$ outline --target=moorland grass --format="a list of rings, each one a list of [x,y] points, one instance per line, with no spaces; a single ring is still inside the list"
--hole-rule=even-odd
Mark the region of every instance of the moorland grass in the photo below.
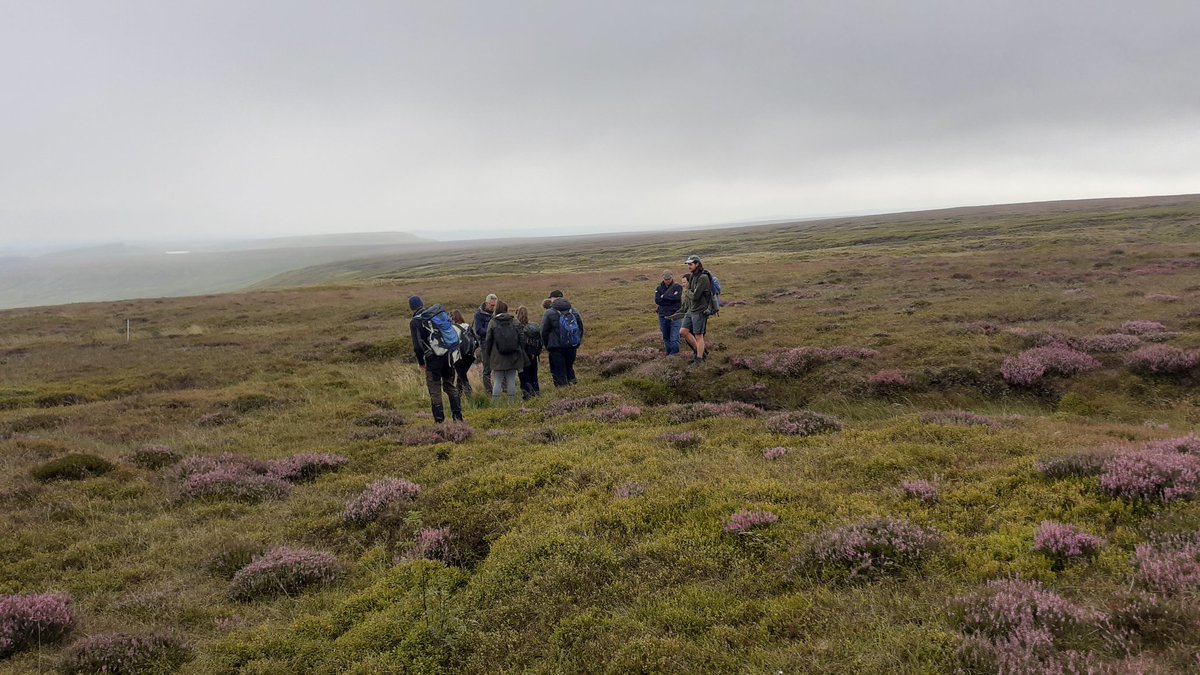
[[[1130,369],[1131,339],[1112,339],[1127,321],[1158,322],[1184,355],[1200,349],[1198,204],[1173,202],[1050,213],[1017,209],[977,215],[895,216],[700,234],[691,241],[632,240],[537,247],[486,258],[468,252],[416,270],[363,263],[371,278],[338,286],[4,311],[0,416],[1,594],[70,593],[80,635],[173,635],[192,650],[180,672],[942,672],[1031,655],[1005,652],[1007,630],[985,622],[995,598],[1043,597],[1003,580],[1034,582],[1108,627],[1086,639],[1052,632],[1048,661],[1074,649],[1118,670],[1128,658],[1160,672],[1187,672],[1200,645],[1195,631],[1172,628],[1197,621],[1191,565],[1200,504],[1177,489],[1193,474],[1170,473],[1173,499],[1135,499],[1099,480],[1114,447],[1190,458],[1185,434],[1196,429],[1199,373]],[[483,395],[465,402],[469,434],[434,431],[421,373],[409,362],[403,299],[414,293],[466,310],[491,292],[533,307],[550,288],[564,288],[589,327],[577,388],[544,393],[522,407],[493,407]],[[295,456],[346,458],[299,467],[339,469],[292,488],[284,501],[179,500],[173,470],[119,470],[80,481],[35,482],[29,471],[69,450],[116,458],[145,445],[166,446],[183,456],[242,455],[263,468]],[[728,304],[710,324],[714,355],[699,368],[646,354],[654,346],[653,272],[698,249],[720,276]],[[234,598],[228,580],[271,550],[312,552],[324,572],[275,577]],[[889,573],[851,575],[855,562],[813,564],[814,542],[876,531],[887,536],[866,554]],[[1057,558],[1034,548],[1044,521],[1067,523],[1107,542],[1082,560]],[[1001,375],[1004,360],[1035,349],[1034,356],[1069,371],[1014,388]],[[419,486],[360,518],[345,515],[367,486],[388,477]],[[0,661],[0,668],[29,673],[61,648],[49,645]],[[837,422],[841,430],[798,437],[771,419]],[[771,513],[771,524],[727,535],[732,515]],[[981,608],[969,622],[946,612],[957,598]],[[1082,349],[1099,365],[1066,353],[1044,351],[1056,341]],[[126,314],[145,319],[125,343]],[[912,535],[917,557],[893,554]],[[597,250],[619,266],[596,269]],[[1118,632],[1130,655],[1109,648]],[[38,408],[45,395],[70,404]]]

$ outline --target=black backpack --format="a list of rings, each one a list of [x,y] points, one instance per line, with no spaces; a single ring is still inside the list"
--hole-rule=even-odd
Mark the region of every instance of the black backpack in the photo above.
[[[526,354],[532,359],[536,359],[542,352],[543,348],[540,327],[529,323],[524,329],[523,334]]]
[[[517,328],[511,321],[506,322],[494,322],[493,335],[493,340],[497,351],[503,355],[511,355],[516,353],[521,350],[520,338]]]
[[[478,338],[471,327],[464,328],[460,325],[455,325],[460,337],[460,351],[464,356],[473,356],[480,346]]]

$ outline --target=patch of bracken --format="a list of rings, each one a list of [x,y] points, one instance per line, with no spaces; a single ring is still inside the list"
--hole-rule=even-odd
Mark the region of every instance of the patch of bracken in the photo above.
[[[269,474],[291,483],[309,482],[322,474],[337,471],[350,461],[344,456],[322,453],[303,453],[283,459],[270,462]]]
[[[749,534],[752,530],[768,526],[778,521],[778,516],[768,511],[754,511],[743,509],[729,516],[722,529],[726,534],[743,535]]]
[[[1000,428],[1001,424],[992,418],[967,411],[952,410],[950,411],[936,411],[920,414],[919,421],[924,424],[983,426],[994,428]]]
[[[573,399],[565,399],[552,402],[545,407],[545,416],[553,417],[581,410],[594,408],[617,403],[622,399],[619,395],[610,393],[596,395]]]
[[[812,538],[809,548],[812,561],[820,571],[847,574],[849,578],[875,578],[900,572],[905,569],[920,565],[939,545],[941,538],[936,530],[924,528],[905,521],[888,518],[880,518],[856,523],[822,532]]]
[[[1176,375],[1186,373],[1200,365],[1200,352],[1192,351],[1185,351],[1179,348],[1167,345],[1151,345],[1142,348],[1130,355],[1126,362],[1131,371],[1143,375]]]
[[[341,567],[334,555],[328,552],[278,547],[269,551],[236,573],[230,583],[229,594],[234,600],[245,601],[287,595],[294,595],[310,587],[334,582],[341,574]]]
[[[164,445],[145,445],[125,455],[125,460],[129,463],[140,468],[151,470],[156,470],[177,464],[183,458],[181,454]]]
[[[794,436],[808,436],[836,432],[842,429],[841,422],[832,417],[805,410],[800,410],[777,415],[769,419],[767,423],[768,430],[777,433]]]
[[[123,632],[97,635],[75,642],[64,651],[59,671],[68,675],[90,675],[94,673],[102,673],[118,675],[136,675],[152,671],[172,672],[191,658],[190,649],[180,640],[171,636],[160,634],[137,635]]]
[[[0,596],[0,659],[21,651],[42,645],[53,645],[62,641],[76,626],[77,618],[67,594],[49,594],[11,595]]]
[[[735,401],[729,401],[720,403],[709,403],[677,404],[666,407],[668,421],[675,424],[713,417],[738,418],[757,418],[765,414],[764,410],[751,404]]]
[[[393,505],[414,500],[420,495],[421,488],[416,484],[403,479],[388,477],[372,482],[357,496],[348,503],[343,512],[342,517],[345,522],[362,525],[375,521]]]

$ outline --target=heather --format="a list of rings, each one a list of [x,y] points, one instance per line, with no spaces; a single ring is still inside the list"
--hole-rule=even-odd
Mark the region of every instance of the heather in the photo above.
[[[429,445],[441,443],[462,443],[470,439],[473,434],[473,429],[465,422],[439,424],[412,430],[402,438],[403,443],[410,446]]]
[[[57,667],[72,641],[98,635],[173,636],[190,649],[178,673],[289,672],[788,672],[873,673],[996,672],[997,654],[1018,673],[1088,664],[1118,672],[1187,673],[1197,666],[1195,559],[1163,540],[1200,530],[1196,498],[1159,498],[1183,476],[1167,465],[1127,499],[1100,487],[1106,461],[1125,454],[1195,457],[1196,370],[1166,376],[1134,373],[1124,360],[1145,345],[1200,350],[1200,321],[1184,314],[1196,304],[1195,207],[1115,208],[1064,213],[924,216],[690,233],[687,244],[655,232],[615,255],[609,239],[499,244],[484,261],[468,250],[411,264],[405,254],[376,259],[360,284],[352,274],[303,288],[5,311],[0,322],[0,592],[69,592],[78,625],[66,640],[12,653],[0,670],[30,673]],[[489,291],[532,308],[551,288],[562,288],[589,322],[574,387],[553,388],[542,354],[542,396],[523,407],[491,407],[475,367],[464,413],[473,434],[450,443],[432,420],[423,375],[411,361],[405,297],[418,294],[470,314]],[[649,295],[659,270],[676,265],[693,245],[743,305],[727,305],[708,325],[713,351],[703,365],[663,356]],[[989,582],[1021,579],[1106,619],[1047,637],[1043,630],[1004,631],[1004,644],[962,629],[948,609],[955,599],[989,594]],[[335,555],[341,576],[274,596],[235,601],[230,580],[279,545]],[[270,483],[288,498],[179,498],[189,478],[226,471],[241,485],[271,478],[291,456],[336,456],[349,461],[306,482]],[[1009,386],[997,371],[1005,358],[1062,343],[1097,359],[1102,367],[1068,376],[1047,372],[1030,388]],[[921,544],[936,530],[937,546],[891,550],[907,528],[868,540],[842,535],[851,548],[818,565],[812,546],[843,526],[879,520],[908,524]],[[72,451],[120,461],[114,471],[79,481],[34,481],[29,472]],[[1091,555],[1064,557],[1033,548],[1043,520],[1107,541]],[[164,445],[184,458],[173,466],[143,470],[129,457],[148,444]],[[1152,311],[1172,330],[1111,338],[1123,321]],[[776,522],[727,535],[724,526],[740,510],[774,514]],[[799,356],[795,373],[758,372],[737,364],[775,359]],[[815,429],[802,410],[838,421],[838,433],[783,434]],[[142,317],[129,342],[114,327],[123,316]],[[1146,291],[1180,295],[1177,305],[1148,304]],[[766,318],[776,322],[743,339],[735,331]],[[215,411],[231,424],[200,426],[196,420]],[[644,346],[660,354],[624,371]],[[681,451],[662,437],[693,433]],[[411,488],[371,488],[386,478]]]
[[[810,411],[796,411],[773,416],[767,422],[767,429],[776,433],[793,436],[806,436],[830,433],[842,430],[842,423],[833,417]]]
[[[1100,488],[1110,496],[1134,501],[1153,502],[1169,502],[1194,497],[1200,487],[1200,456],[1148,450],[1121,454],[1106,461],[1098,480]]]
[[[1142,348],[1130,355],[1126,361],[1129,368],[1134,372],[1144,375],[1175,375],[1185,373],[1195,368],[1200,362],[1200,351],[1185,351],[1179,348],[1167,345],[1151,345]]]
[[[330,553],[312,550],[278,547],[268,551],[238,571],[230,581],[229,594],[234,600],[245,601],[270,598],[281,595],[294,595],[313,586],[331,583],[343,573],[335,555]]]
[[[771,461],[780,459],[784,457],[791,451],[788,447],[774,447],[763,450],[762,454],[764,459]]]
[[[1166,330],[1166,326],[1159,322],[1148,320],[1131,320],[1123,323],[1120,327],[1120,332],[1132,335],[1143,335],[1162,332]]]
[[[151,470],[157,470],[171,466],[182,460],[183,455],[164,445],[145,445],[130,452],[125,458],[127,462],[140,468]]]
[[[18,651],[54,644],[63,640],[76,626],[78,619],[68,596],[61,594],[42,594],[38,595],[0,595],[0,660]]]
[[[1059,569],[1067,563],[1072,561],[1094,557],[1105,544],[1103,539],[1082,531],[1072,526],[1052,521],[1043,521],[1035,531],[1033,550],[1051,558]]]
[[[1094,358],[1061,342],[1054,342],[1047,346],[1037,347],[1025,350],[1015,357],[1005,359],[1001,367],[1001,374],[1005,381],[1012,385],[1022,387],[1030,387],[1036,384],[1047,374],[1059,375],[1066,377],[1101,368],[1101,363]]]
[[[33,469],[31,475],[38,481],[68,480],[82,480],[107,473],[116,467],[106,459],[94,455],[83,453],[72,453],[45,463]]]
[[[62,673],[73,675],[87,675],[93,673],[105,673],[133,675],[151,672],[172,672],[191,656],[188,647],[176,638],[166,635],[142,635],[123,633],[112,633],[92,636],[75,642],[65,650],[59,669]]]
[[[768,526],[778,521],[778,516],[768,511],[754,511],[743,509],[729,516],[724,525],[723,530],[726,534],[741,535],[749,534],[752,530]]]
[[[936,531],[918,526],[906,521],[888,518],[878,518],[859,522],[825,531],[813,537],[809,545],[811,563],[823,574],[843,574],[852,579],[870,579],[898,573],[921,564],[937,547],[941,539]]]
[[[325,453],[304,453],[275,461],[271,463],[269,470],[270,475],[291,483],[310,482],[320,475],[326,473],[334,472],[346,465],[349,461],[346,457]]]
[[[938,501],[940,496],[940,491],[937,484],[927,480],[910,480],[906,481],[902,481],[899,486],[902,492],[908,497],[923,503],[933,503]]]
[[[838,346],[833,348],[799,347],[771,350],[759,356],[747,357],[731,357],[730,363],[759,374],[774,375],[802,375],[817,367],[837,361],[859,361],[877,356],[879,352],[869,348],[849,346]]]

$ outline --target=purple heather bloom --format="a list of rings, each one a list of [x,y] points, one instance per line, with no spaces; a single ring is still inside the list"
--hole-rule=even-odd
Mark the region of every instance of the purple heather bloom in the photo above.
[[[33,595],[10,595],[0,596],[0,658],[32,647],[60,642],[73,630],[78,620],[70,604],[70,597],[64,594],[37,594]]]
[[[271,462],[270,469],[270,474],[283,480],[294,483],[311,481],[321,474],[338,470],[350,461],[345,457],[331,454],[304,453]]]
[[[1124,322],[1119,330],[1123,333],[1137,335],[1141,335],[1166,331],[1166,326],[1158,322],[1146,320],[1134,320]]]
[[[840,346],[827,349],[812,347],[798,347],[772,350],[760,355],[744,357],[735,357],[729,360],[733,365],[745,368],[760,374],[783,375],[800,375],[829,362],[841,360],[860,360],[877,356],[878,352],[873,349],[849,346]]]
[[[391,505],[398,502],[416,499],[420,493],[420,486],[407,480],[389,477],[372,482],[356,497],[348,503],[343,513],[343,519],[348,522],[358,524],[365,524],[375,520]]]
[[[1135,551],[1134,561],[1136,570],[1134,577],[1139,584],[1153,592],[1165,595],[1176,595],[1200,589],[1200,531],[1189,534],[1179,534],[1160,537],[1155,541],[1138,546]]]
[[[933,503],[939,501],[939,489],[936,484],[926,480],[901,481],[900,487],[906,496],[916,499],[924,503]]]
[[[423,528],[417,532],[407,552],[403,557],[406,559],[439,561],[445,564],[452,564],[454,556],[454,552],[452,543],[453,537],[449,527],[442,527],[438,528]]]
[[[753,418],[762,416],[765,411],[758,407],[751,404],[734,401],[719,403],[700,403],[671,405],[667,407],[668,421],[675,424],[713,417],[736,418]]]
[[[341,575],[341,567],[333,553],[309,550],[278,547],[269,551],[237,572],[231,581],[230,594],[234,599],[244,600],[293,594],[313,585],[332,582]]]
[[[548,417],[553,417],[584,409],[594,408],[615,403],[621,400],[620,395],[609,393],[575,399],[565,399],[553,402],[546,406],[544,414]]]
[[[188,658],[188,648],[181,641],[166,635],[141,635],[114,633],[93,636],[75,642],[65,650],[60,671],[73,674],[96,673],[133,674],[151,671],[156,665],[161,668],[165,665],[176,666]]]
[[[1091,353],[1112,353],[1128,351],[1136,348],[1142,345],[1142,341],[1137,336],[1120,333],[1074,338],[1070,340],[1071,345],[1081,351]]]
[[[1001,367],[1001,374],[1004,380],[1011,385],[1023,387],[1029,387],[1038,383],[1044,375],[1046,370],[1045,366],[1038,360],[1029,356],[1021,355],[1021,356],[1006,358]]]
[[[904,521],[886,518],[863,521],[824,532],[814,537],[811,546],[813,558],[820,567],[839,568],[848,570],[850,577],[874,577],[894,572],[906,566],[918,564],[934,550],[940,541],[940,535],[935,530],[923,528]]]
[[[693,447],[700,444],[703,440],[701,435],[695,432],[689,431],[681,432],[668,432],[661,435],[660,438],[663,442],[679,449],[683,449]]]
[[[1043,521],[1039,526],[1035,536],[1033,550],[1044,554],[1059,561],[1064,562],[1075,559],[1095,556],[1105,543],[1103,539],[1083,532],[1071,526],[1051,521]]]
[[[597,412],[595,416],[597,420],[609,422],[621,421],[639,418],[642,412],[641,407],[634,405],[623,405],[615,408],[601,410]]]
[[[842,423],[834,418],[809,411],[801,410],[781,414],[771,418],[766,425],[769,431],[786,435],[799,436],[805,436],[835,432],[842,429]]]
[[[790,452],[790,448],[784,447],[774,447],[763,450],[763,455],[764,459],[771,461],[779,459],[785,456]]]
[[[1186,373],[1200,365],[1200,352],[1194,351],[1185,351],[1179,348],[1167,345],[1149,345],[1138,350],[1128,357],[1126,363],[1131,370],[1137,373],[1145,375],[1170,375]]]
[[[1100,488],[1114,497],[1132,500],[1169,502],[1178,499],[1188,499],[1194,496],[1200,488],[1200,456],[1170,452],[1146,450],[1118,455],[1105,462],[1104,472],[1099,479]]]
[[[726,534],[743,535],[747,534],[753,529],[770,525],[778,521],[778,517],[773,513],[766,511],[753,511],[742,509],[730,516],[726,522],[723,529]]]
[[[1000,423],[989,417],[961,410],[954,410],[950,411],[940,411],[921,414],[919,422],[926,424],[984,426],[999,429]]]

